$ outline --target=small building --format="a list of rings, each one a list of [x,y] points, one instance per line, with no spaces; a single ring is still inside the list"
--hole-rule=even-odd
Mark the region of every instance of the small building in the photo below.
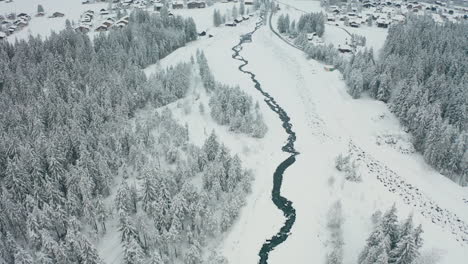
[[[200,31],[202,32],[198,33],[198,36],[206,36],[207,32],[206,34],[206,31]]]
[[[48,18],[56,18],[63,17],[66,15],[63,13],[59,12],[55,12]]]
[[[251,18],[247,15],[243,15],[242,18],[243,16],[243,20],[248,20]]]
[[[89,4],[90,2],[90,0],[81,0],[81,3],[84,4]]]
[[[253,5],[253,0],[244,0],[244,5]]]
[[[39,12],[34,16],[38,17],[42,17],[45,16],[45,13],[43,12]]]
[[[0,40],[5,39],[7,36],[7,34],[3,32],[0,31]]]
[[[243,20],[243,18],[239,16],[240,17],[235,18],[234,21],[236,23],[241,23]]]
[[[335,66],[331,65],[324,65],[324,70],[328,72],[331,72],[335,70],[336,69]]]
[[[102,25],[104,25],[108,28],[112,26],[114,23],[111,21],[107,20],[103,22]]]

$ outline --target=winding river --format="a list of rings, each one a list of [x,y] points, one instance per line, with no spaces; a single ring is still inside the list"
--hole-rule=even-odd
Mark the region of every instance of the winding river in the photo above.
[[[283,179],[283,175],[286,169],[296,162],[296,155],[300,154],[295,149],[294,144],[296,139],[296,135],[292,128],[289,117],[285,110],[277,103],[273,97],[262,89],[260,82],[256,79],[256,75],[249,71],[243,69],[249,62],[239,54],[242,50],[242,46],[247,40],[243,37],[238,44],[232,48],[234,53],[232,58],[240,61],[243,63],[238,67],[241,72],[249,75],[257,90],[265,97],[265,101],[271,110],[276,113],[282,122],[282,125],[285,131],[288,135],[287,143],[282,147],[282,151],[291,154],[288,158],[278,165],[273,175],[273,179],[272,200],[276,207],[282,211],[286,219],[283,225],[277,233],[271,238],[266,240],[262,246],[259,253],[260,258],[259,263],[264,264],[268,263],[269,253],[286,240],[295,221],[296,217],[296,213],[291,201],[281,195],[281,188]],[[256,23],[255,29],[248,33],[251,37],[264,23],[264,16],[260,15],[261,21]]]

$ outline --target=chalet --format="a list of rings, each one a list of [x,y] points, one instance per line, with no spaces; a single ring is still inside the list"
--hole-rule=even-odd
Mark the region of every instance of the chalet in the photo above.
[[[352,53],[352,49],[349,45],[345,44],[346,45],[339,45],[338,50],[339,52],[344,53]]]
[[[183,9],[184,5],[183,2],[174,1],[173,3],[172,1],[172,8],[175,9]]]
[[[240,17],[235,18],[234,21],[236,23],[241,23],[243,20],[243,18],[239,16]]]
[[[129,16],[128,15],[123,17],[119,20],[124,20],[128,22],[129,20]],[[169,13],[170,15],[170,12]]]
[[[0,40],[5,39],[7,37],[6,33],[0,31]]]
[[[398,22],[401,23],[405,22],[405,16],[401,15],[396,15],[392,17],[392,19],[394,22]]]
[[[242,16],[243,18],[243,20],[248,20],[251,18],[247,15]]]
[[[109,15],[109,11],[103,8],[104,9],[101,9],[99,13],[101,14],[99,15]]]
[[[253,5],[253,0],[244,0],[244,5]]]
[[[55,12],[50,16],[48,17],[51,18],[56,18],[63,17],[66,15],[63,13],[59,12]]]
[[[24,13],[21,13],[17,15],[17,18],[21,18],[26,20],[30,20],[31,18],[28,14]]]
[[[327,21],[336,21],[336,17],[333,15],[327,15]]]
[[[88,33],[90,30],[89,26],[82,24],[77,27],[75,29],[76,32],[84,33]]]
[[[233,21],[229,21],[225,23],[225,26],[235,27],[236,25],[237,24]]]
[[[199,33],[198,32],[198,36],[206,36],[206,31],[203,31]]]
[[[107,26],[103,24],[104,25],[101,25],[94,30],[97,32],[104,32],[108,30],[108,27]]]
[[[128,20],[121,19],[115,23],[117,24],[117,23],[121,24],[128,25],[129,21]]]
[[[34,16],[38,17],[42,17],[45,16],[45,13],[43,12],[39,12]]]

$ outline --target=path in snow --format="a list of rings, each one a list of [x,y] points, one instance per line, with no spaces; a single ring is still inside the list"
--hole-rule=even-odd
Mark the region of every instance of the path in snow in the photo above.
[[[245,40],[241,39],[239,43],[231,49],[234,51],[232,58],[243,62],[238,68],[242,72],[249,75],[251,79],[254,83],[257,90],[260,91],[265,98],[265,101],[272,111],[278,114],[279,117],[288,136],[287,143],[282,147],[282,151],[292,154],[279,165],[273,175],[272,201],[283,213],[286,219],[284,224],[278,233],[264,243],[259,253],[260,259],[259,263],[267,263],[268,261],[269,253],[274,250],[274,248],[285,241],[289,235],[296,218],[296,213],[291,201],[281,195],[281,188],[283,180],[283,175],[286,169],[292,165],[296,160],[295,156],[299,154],[294,147],[294,143],[296,140],[296,135],[292,128],[288,114],[281,108],[274,98],[262,89],[260,84],[256,78],[254,73],[242,69],[248,64],[248,61],[241,56],[240,53]],[[262,25],[264,22],[264,16],[260,15],[261,21],[257,23],[255,29],[247,34],[253,35]]]

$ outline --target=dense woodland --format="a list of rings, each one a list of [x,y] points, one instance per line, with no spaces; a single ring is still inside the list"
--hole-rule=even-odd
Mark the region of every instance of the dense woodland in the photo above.
[[[423,154],[425,160],[436,169],[454,181],[463,185],[468,184],[468,60],[468,29],[465,24],[447,23],[443,25],[436,24],[430,17],[414,17],[410,16],[406,24],[391,27],[383,49],[378,58],[374,58],[373,49],[362,49],[349,59],[344,59],[333,46],[319,46],[308,43],[306,34],[299,34],[295,40],[295,44],[303,48],[310,58],[316,59],[336,66],[342,73],[351,96],[358,98],[364,93],[389,104],[390,108],[412,135],[415,148]]]
[[[101,263],[92,241],[107,231],[110,213],[117,212],[126,263],[140,263],[151,259],[154,263],[175,256],[191,264],[198,257],[205,238],[227,229],[235,216],[249,187],[250,174],[242,169],[238,157],[229,155],[228,151],[213,134],[202,149],[188,144],[188,129],[175,124],[169,112],[153,116],[133,126],[129,123],[140,109],[148,105],[159,107],[183,97],[188,89],[192,71],[191,64],[181,64],[158,73],[147,79],[141,68],[156,62],[174,50],[197,37],[194,20],[168,16],[164,9],[159,16],[140,11],[131,13],[129,27],[96,36],[92,42],[86,35],[75,33],[67,22],[67,29],[44,40],[32,37],[27,41],[21,41],[12,45],[7,42],[0,43],[0,214],[0,262],[15,263]],[[201,221],[219,221],[209,225],[210,231],[200,229]],[[177,253],[173,245],[177,241],[186,241]],[[121,182],[117,193],[114,188],[116,181]],[[114,197],[115,203],[110,203],[108,197]],[[220,210],[225,201],[230,205]]]

